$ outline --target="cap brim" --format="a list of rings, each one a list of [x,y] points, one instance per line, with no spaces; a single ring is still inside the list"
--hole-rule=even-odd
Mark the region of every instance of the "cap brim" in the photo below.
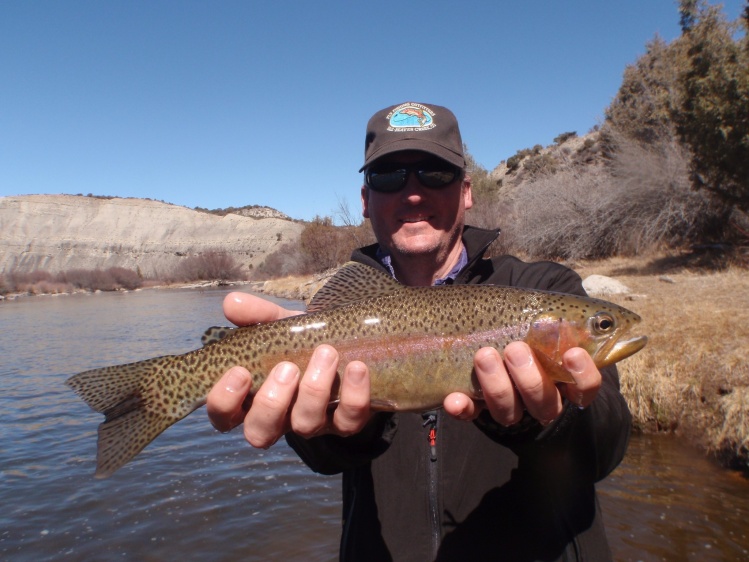
[[[372,153],[365,161],[363,165],[358,171],[361,172],[375,161],[387,155],[398,152],[413,150],[428,153],[448,162],[453,165],[460,168],[465,167],[465,160],[463,155],[457,154],[451,150],[437,143],[424,139],[404,138],[389,143],[383,146],[378,150]]]

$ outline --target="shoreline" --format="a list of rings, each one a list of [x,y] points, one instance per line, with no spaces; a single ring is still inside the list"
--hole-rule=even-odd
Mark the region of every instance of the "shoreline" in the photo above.
[[[126,289],[120,288],[108,291],[99,289],[95,290],[76,289],[71,292],[67,291],[50,293],[44,292],[37,293],[31,292],[9,293],[5,295],[0,295],[0,304],[4,301],[11,301],[28,298],[37,297],[60,297],[80,295],[93,295],[103,293],[128,293],[149,290],[199,289],[224,287],[247,286],[252,286],[252,291],[259,292],[263,292],[259,287],[265,282],[249,281],[205,281],[205,282],[170,284],[163,284],[141,287],[134,289]]]

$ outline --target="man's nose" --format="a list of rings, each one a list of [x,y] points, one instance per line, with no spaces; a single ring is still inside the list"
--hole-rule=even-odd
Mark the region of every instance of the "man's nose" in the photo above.
[[[421,201],[424,195],[425,188],[420,182],[415,171],[411,170],[408,174],[406,181],[406,183],[401,192],[401,197],[404,202],[417,203]]]

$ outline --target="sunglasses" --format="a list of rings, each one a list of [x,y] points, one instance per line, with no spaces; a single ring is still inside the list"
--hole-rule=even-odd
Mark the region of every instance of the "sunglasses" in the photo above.
[[[377,165],[365,171],[365,181],[368,188],[376,192],[389,193],[397,192],[404,188],[411,173],[415,173],[418,180],[424,187],[436,189],[443,188],[451,184],[458,179],[462,179],[463,170],[447,163],[431,161],[411,164],[391,163]]]

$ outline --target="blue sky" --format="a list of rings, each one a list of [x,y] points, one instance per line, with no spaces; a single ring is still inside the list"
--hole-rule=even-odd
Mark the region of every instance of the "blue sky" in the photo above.
[[[388,105],[409,101],[446,105],[458,116],[465,144],[477,161],[489,170],[525,147],[549,144],[561,132],[586,133],[597,123],[619,87],[624,66],[635,61],[656,33],[669,41],[680,35],[676,0],[575,0],[357,1],[353,0],[201,1],[7,1],[0,2],[0,196],[39,193],[75,193],[153,198],[189,207],[268,205],[301,220],[334,213],[341,199],[358,211],[364,131],[369,115]],[[724,4],[728,18],[736,19],[744,2],[731,0]]]

